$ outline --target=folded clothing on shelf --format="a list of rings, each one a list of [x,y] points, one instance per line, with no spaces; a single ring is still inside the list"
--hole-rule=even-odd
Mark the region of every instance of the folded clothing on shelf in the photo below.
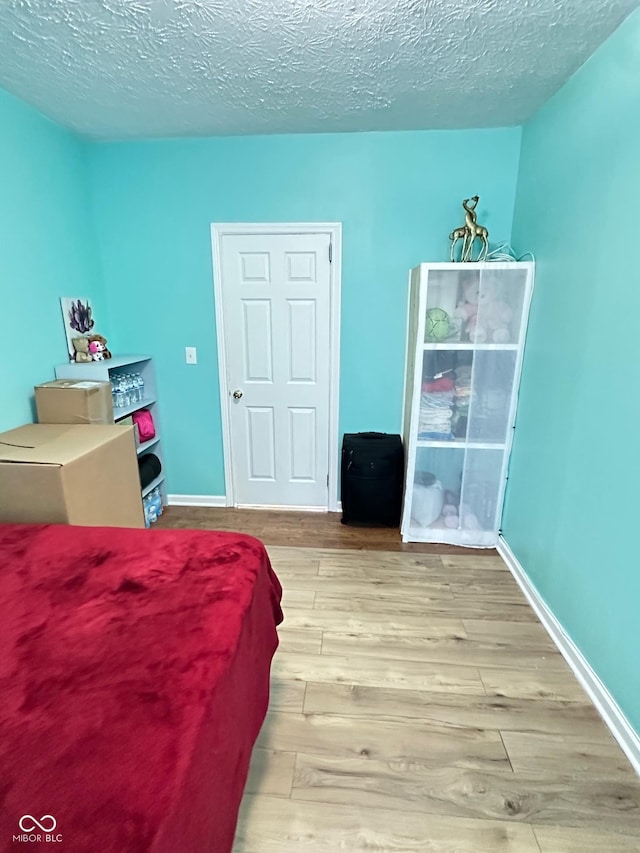
[[[450,441],[455,438],[466,439],[471,391],[471,382],[473,353],[462,351],[432,351],[425,357],[418,428],[418,440]]]
[[[454,396],[452,389],[442,391],[422,392],[418,428],[418,438],[424,440],[449,440],[451,436],[451,422],[453,415],[453,404]]]
[[[453,379],[447,376],[444,376],[437,379],[433,379],[423,382],[422,391],[427,393],[438,392],[446,392],[454,390],[454,383]]]
[[[453,435],[457,438],[465,439],[467,432],[469,407],[471,396],[471,384],[472,364],[464,364],[456,367],[455,371],[454,388],[454,397],[455,417],[452,426]]]
[[[454,391],[454,380],[448,376],[442,377],[429,379],[423,383],[422,388],[418,431],[419,439],[425,440],[451,440],[451,422],[453,415]]]

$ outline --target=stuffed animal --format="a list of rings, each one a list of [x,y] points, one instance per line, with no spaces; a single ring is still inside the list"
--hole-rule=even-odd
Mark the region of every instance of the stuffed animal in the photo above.
[[[104,360],[104,352],[105,346],[99,341],[91,341],[89,344],[89,351],[92,357],[92,361],[100,361]]]
[[[82,335],[81,337],[73,338],[72,342],[74,349],[74,359],[76,363],[84,363],[91,362],[93,359],[89,351],[89,339]]]
[[[88,337],[90,351],[92,354],[93,360],[103,360],[112,358],[112,354],[108,349],[106,345],[108,340],[102,335],[95,334]],[[99,344],[100,346],[91,349],[91,344]],[[96,359],[94,354],[98,354],[100,357]]]
[[[480,289],[478,281],[468,281],[462,285],[462,295],[452,315],[461,322],[463,333],[469,338],[471,330],[475,330],[478,311]]]
[[[509,325],[512,318],[512,310],[507,304],[499,298],[496,290],[489,282],[485,282],[481,285],[478,279],[464,283],[462,290],[462,296],[454,312],[454,316],[462,322],[464,331],[470,341],[474,343],[492,342],[497,343],[505,343],[509,341],[511,336]]]
[[[508,304],[498,299],[489,299],[485,302],[481,301],[476,326],[474,341],[479,342],[487,341],[495,343],[507,343],[511,340],[510,325],[513,314],[512,310]],[[478,335],[484,336],[479,339]]]

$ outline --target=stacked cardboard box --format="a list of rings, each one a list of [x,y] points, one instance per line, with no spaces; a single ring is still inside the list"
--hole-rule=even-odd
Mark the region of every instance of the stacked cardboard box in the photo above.
[[[34,388],[37,413],[39,423],[50,424],[114,424],[114,417],[110,382],[84,380],[60,379],[40,384]]]
[[[97,526],[145,527],[133,428],[127,427],[96,425],[30,424],[0,434],[0,522],[42,522]]]

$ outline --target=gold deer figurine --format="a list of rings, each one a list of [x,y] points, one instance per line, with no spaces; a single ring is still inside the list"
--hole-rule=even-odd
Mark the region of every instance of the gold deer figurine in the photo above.
[[[473,247],[475,239],[479,238],[482,243],[478,256],[475,260],[480,261],[486,259],[488,252],[488,230],[483,226],[477,224],[476,208],[480,198],[476,196],[463,200],[462,204],[465,211],[465,225],[452,231],[449,237],[451,241],[451,262],[455,261],[455,248],[459,239],[463,240],[460,261],[465,262],[473,261]]]

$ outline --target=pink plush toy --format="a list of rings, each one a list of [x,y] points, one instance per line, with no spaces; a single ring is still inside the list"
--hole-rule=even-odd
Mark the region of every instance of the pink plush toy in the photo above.
[[[509,325],[512,318],[512,311],[509,305],[498,298],[494,287],[487,281],[480,286],[479,281],[472,281],[463,286],[463,295],[454,312],[454,317],[462,321],[464,331],[471,342],[478,343],[490,342],[497,343],[508,343],[511,337]]]
[[[105,346],[102,342],[95,340],[89,343],[89,352],[91,355],[93,361],[99,361],[104,360],[104,356]]]

